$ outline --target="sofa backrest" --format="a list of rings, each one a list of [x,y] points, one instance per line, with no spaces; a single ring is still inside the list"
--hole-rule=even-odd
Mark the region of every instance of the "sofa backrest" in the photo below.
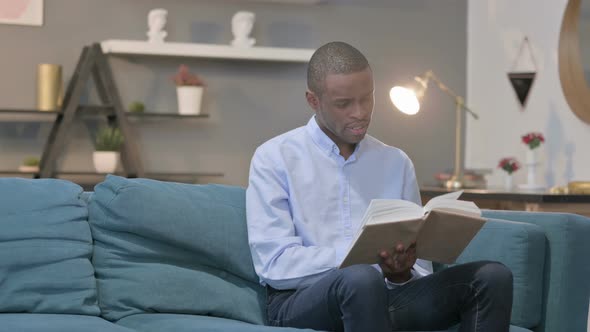
[[[92,239],[88,222],[88,212],[86,202],[80,198],[83,188],[71,182],[54,179],[33,179],[3,178],[0,182],[0,313],[41,313],[99,315],[96,284],[93,267],[90,261],[92,250]]]
[[[217,316],[261,324],[265,321],[265,289],[259,285],[253,266],[248,245],[245,212],[245,192],[243,188],[219,185],[196,185],[141,179],[129,179],[110,175],[96,187],[89,204],[89,219],[95,244],[93,262],[95,267],[99,293],[99,303],[104,317],[110,320],[117,320],[136,313],[179,313]]]

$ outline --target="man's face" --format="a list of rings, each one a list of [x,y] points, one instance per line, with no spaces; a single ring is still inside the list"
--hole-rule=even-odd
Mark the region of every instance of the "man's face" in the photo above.
[[[328,74],[325,79],[322,92],[319,96],[309,90],[306,94],[309,105],[314,109],[319,127],[334,141],[341,151],[345,148],[353,149],[355,144],[359,143],[366,135],[371,118],[374,105],[374,85],[371,68],[348,74]]]

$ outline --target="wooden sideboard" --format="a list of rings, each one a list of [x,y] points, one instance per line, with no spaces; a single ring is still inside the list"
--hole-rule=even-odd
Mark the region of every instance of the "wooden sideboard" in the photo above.
[[[482,209],[507,210],[535,211],[554,212],[563,212],[579,214],[590,217],[590,195],[570,194],[557,194],[546,192],[521,191],[517,190],[511,191],[504,191],[500,189],[464,189],[460,199],[473,201]],[[439,187],[423,187],[420,189],[423,204],[433,197],[454,191]]]

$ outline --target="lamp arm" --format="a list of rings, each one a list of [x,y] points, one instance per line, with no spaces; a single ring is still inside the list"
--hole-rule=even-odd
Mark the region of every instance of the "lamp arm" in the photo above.
[[[465,105],[464,98],[458,95],[448,87],[429,69],[421,78],[420,82],[426,82],[422,85],[427,85],[428,81],[431,80],[435,82],[439,89],[449,95],[455,100],[456,110],[455,142],[455,155],[453,176],[445,184],[446,187],[452,189],[459,189],[464,186],[463,177],[462,148],[463,121],[462,112],[465,111],[472,115],[475,119],[479,119],[478,115]]]
[[[475,119],[479,119],[478,114],[473,111],[465,105],[464,98],[457,94],[447,86],[435,75],[433,71],[429,70],[424,75],[427,80],[430,79],[435,82],[439,89],[444,92],[451,96],[455,100],[456,104],[460,105],[463,110],[472,115]]]

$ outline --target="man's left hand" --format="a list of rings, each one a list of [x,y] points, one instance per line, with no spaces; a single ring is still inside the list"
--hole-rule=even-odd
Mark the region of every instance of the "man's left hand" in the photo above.
[[[397,283],[402,283],[407,281],[412,278],[411,270],[417,259],[416,254],[416,244],[413,243],[406,249],[403,244],[399,243],[390,251],[384,250],[379,253],[381,260],[380,266],[384,275],[390,282]]]

